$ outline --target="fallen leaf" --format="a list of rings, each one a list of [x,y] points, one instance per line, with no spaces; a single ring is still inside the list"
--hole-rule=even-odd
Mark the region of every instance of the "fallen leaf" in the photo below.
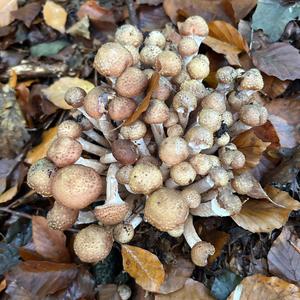
[[[11,16],[11,12],[17,10],[18,8],[18,1],[16,0],[1,0],[0,3],[0,28],[9,25],[14,19],[12,15]]]
[[[69,262],[70,258],[68,250],[66,247],[66,237],[62,231],[54,230],[48,227],[47,219],[43,217],[39,216],[32,216],[32,237],[37,253],[50,260],[54,262]]]
[[[287,81],[282,81],[279,79],[273,76],[269,76],[264,74],[263,73],[264,85],[263,91],[272,99],[276,98],[285,92],[290,82],[291,81],[285,80]]]
[[[300,57],[299,50],[294,47],[288,43],[278,42],[269,45],[261,50],[257,50],[252,53],[253,64],[260,70],[270,76],[274,76],[278,78],[283,81],[286,80],[294,80],[300,78]]]
[[[256,274],[245,278],[242,281],[235,289],[227,299],[228,300],[247,300],[251,299],[278,300],[295,300],[300,298],[300,292],[299,287],[296,286],[276,277],[268,277],[260,274]]]
[[[6,280],[4,279],[2,279],[0,283],[0,293],[5,289],[7,284],[6,285]]]
[[[164,280],[165,276],[165,272],[163,266],[159,260],[155,255],[148,251],[138,247],[126,245],[122,245],[122,249],[121,251],[123,259],[123,264],[124,270],[130,274],[136,281],[136,283],[143,287],[146,291],[158,292]]]
[[[152,95],[154,91],[157,87],[159,83],[160,76],[159,73],[155,72],[154,72],[149,82],[148,87],[146,94],[146,95],[143,100],[138,107],[134,113],[125,121],[124,125],[127,126],[133,123],[140,117],[142,113],[146,111],[150,103]]]
[[[73,36],[81,36],[87,39],[90,39],[90,34],[89,27],[90,23],[89,22],[89,18],[86,16],[80,20],[72,25],[67,31],[67,33]]]
[[[236,23],[237,23],[242,19],[246,17],[252,9],[256,6],[257,2],[257,0],[242,0],[244,1],[236,0],[229,0],[230,4],[231,3],[234,13]]]
[[[155,300],[181,300],[185,299],[192,300],[214,300],[214,299],[210,294],[209,290],[204,286],[204,284],[199,282],[192,279],[187,279],[185,283],[184,287],[177,291],[169,294],[167,295],[158,295],[160,294],[155,295]]]
[[[231,217],[239,226],[243,228],[252,232],[269,232],[274,229],[282,227],[287,221],[291,211],[300,209],[300,203],[289,196],[287,192],[282,191],[270,186],[264,189],[268,195],[277,205],[275,205],[271,202],[265,199],[256,200],[250,199],[243,204],[241,211],[237,214]]]
[[[105,300],[121,300],[121,299],[117,290],[118,286],[115,284],[105,284],[97,286],[98,294],[98,299]]]
[[[168,294],[178,290],[182,288],[184,285],[186,281],[192,274],[195,267],[193,263],[189,260],[180,257],[175,261],[176,262],[169,265],[164,265],[165,273],[166,271],[166,276],[165,280],[161,286],[160,285],[159,293],[164,294]]]
[[[65,31],[65,26],[67,19],[67,13],[65,9],[60,5],[59,5],[52,1],[47,0],[45,4],[43,9],[43,13],[44,19],[46,24],[52,28],[60,32],[60,33],[64,33]]]
[[[299,266],[300,262],[300,251],[299,253],[300,245],[300,240],[295,233],[291,227],[284,227],[281,233],[273,243],[270,250],[267,255],[269,268],[270,273],[284,279],[297,283],[300,281],[300,270]]]
[[[40,57],[44,56],[47,57],[56,55],[57,53],[69,45],[69,44],[67,41],[63,40],[57,40],[57,41],[42,43],[30,47],[30,52],[33,57]]]
[[[16,195],[18,191],[18,185],[16,185],[10,188],[6,191],[0,195],[0,203],[4,203],[11,200]]]
[[[33,21],[37,16],[41,10],[42,7],[41,4],[42,3],[36,2],[32,3],[29,3],[15,11],[14,10],[11,14],[14,18],[15,19],[23,21],[24,25],[25,24],[29,29]]]
[[[91,82],[75,77],[62,77],[56,81],[50,86],[47,88],[42,90],[42,91],[46,96],[50,102],[63,109],[71,109],[72,107],[66,103],[64,99],[64,95],[69,88],[74,87],[80,87],[86,91],[87,92],[88,92],[95,87],[94,86]]]
[[[42,142],[29,151],[26,156],[25,162],[29,164],[32,164],[38,160],[42,158],[46,157],[47,152],[49,147],[56,137],[57,129],[57,127],[53,127],[43,132],[42,137]]]

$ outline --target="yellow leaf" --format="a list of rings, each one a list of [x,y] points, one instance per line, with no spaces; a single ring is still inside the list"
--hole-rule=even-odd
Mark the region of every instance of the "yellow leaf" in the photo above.
[[[67,13],[65,9],[61,6],[52,1],[47,1],[44,7],[43,12],[44,19],[47,25],[60,32],[63,33],[65,32],[65,26],[67,18]]]
[[[32,164],[38,160],[46,156],[47,151],[49,147],[53,141],[56,137],[57,129],[57,127],[53,127],[55,128],[51,128],[43,133],[42,138],[42,142],[38,145],[32,149],[28,152],[25,160],[28,164]]]
[[[46,96],[50,102],[51,102],[55,105],[63,109],[71,109],[72,107],[65,102],[64,97],[65,94],[68,89],[72,87],[79,87],[83,89],[87,92],[88,92],[95,87],[94,86],[91,82],[81,79],[74,77],[62,77],[55,82],[50,86],[45,89],[41,90]]]
[[[123,264],[124,270],[130,274],[136,281],[136,283],[148,291],[154,292],[158,292],[161,285],[164,281],[165,276],[165,272],[163,266],[159,260],[155,255],[148,251],[138,247],[126,245],[122,245],[122,250]]]
[[[1,280],[0,285],[0,292],[2,292],[6,287],[7,286],[5,278]]]
[[[14,18],[11,16],[11,12],[14,11],[18,9],[18,1],[16,0],[0,0],[0,27],[3,27],[8,25],[12,22]]]
[[[11,200],[17,193],[18,191],[18,185],[16,185],[12,187],[0,195],[0,203],[4,203]]]
[[[241,282],[230,295],[226,300],[247,300],[251,299],[278,300],[293,300],[300,299],[300,290],[298,286],[289,283],[279,278],[275,277],[268,277],[260,274],[256,274],[245,278]]]

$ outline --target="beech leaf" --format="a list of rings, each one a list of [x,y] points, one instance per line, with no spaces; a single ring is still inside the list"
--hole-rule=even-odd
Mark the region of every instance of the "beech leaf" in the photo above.
[[[31,25],[33,21],[37,16],[41,10],[41,3],[37,2],[33,2],[35,3],[29,3],[15,11],[14,11],[10,14],[16,19],[23,21],[25,25],[29,28]]]
[[[9,201],[17,194],[18,190],[18,185],[16,185],[10,188],[6,191],[0,195],[0,203],[4,203]]]
[[[14,20],[13,15],[12,17],[11,12],[17,10],[18,8],[18,1],[16,0],[0,0],[0,28],[8,25]]]
[[[158,292],[162,283],[163,283],[165,276],[165,272],[163,266],[159,260],[155,255],[148,251],[138,247],[126,245],[122,245],[122,249],[121,251],[123,259],[123,264],[124,270],[130,274],[136,281],[136,283],[143,287],[145,290],[153,292]]]
[[[282,81],[277,78],[273,76],[269,76],[263,73],[264,85],[263,91],[272,99],[276,98],[285,92],[285,91],[290,83],[290,81]]]
[[[65,26],[67,19],[67,13],[65,9],[60,5],[56,4],[55,2],[51,1],[48,0],[45,4],[43,10],[43,14],[45,22],[47,25],[60,32],[63,33],[65,32]]]

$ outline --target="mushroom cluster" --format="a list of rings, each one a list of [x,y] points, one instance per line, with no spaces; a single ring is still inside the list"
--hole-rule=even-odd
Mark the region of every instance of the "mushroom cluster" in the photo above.
[[[251,177],[236,171],[245,165],[245,155],[234,145],[234,138],[242,132],[265,123],[268,117],[267,110],[251,96],[263,88],[263,78],[257,69],[244,70],[226,66],[216,72],[217,88],[206,88],[202,81],[210,74],[210,63],[207,57],[199,52],[200,45],[208,34],[208,26],[201,16],[193,16],[178,24],[178,31],[167,28],[162,31],[151,31],[145,38],[140,30],[133,26],[126,24],[117,29],[114,40],[101,46],[95,57],[94,66],[103,79],[102,83],[87,93],[79,87],[70,88],[65,95],[65,101],[74,108],[72,112],[73,119],[63,121],[58,127],[57,137],[48,150],[47,156],[31,166],[28,175],[28,185],[43,196],[55,198],[55,203],[47,216],[49,227],[58,230],[66,230],[76,222],[79,210],[86,209],[92,210],[98,222],[83,229],[76,235],[74,243],[75,254],[84,262],[96,262],[103,259],[109,254],[114,242],[129,243],[133,237],[135,228],[143,221],[148,222],[157,229],[175,237],[183,236],[190,247],[192,261],[199,266],[205,266],[209,256],[214,254],[214,246],[201,240],[193,224],[193,217],[230,216],[238,213],[243,205],[239,195],[247,194],[253,183]],[[159,82],[153,93],[148,109],[134,122],[126,122],[142,102],[153,74],[159,74]],[[137,213],[136,206],[143,207]]]

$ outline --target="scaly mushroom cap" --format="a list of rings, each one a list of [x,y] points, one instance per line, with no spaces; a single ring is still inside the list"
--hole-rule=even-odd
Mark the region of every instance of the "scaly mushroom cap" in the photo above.
[[[160,169],[154,165],[150,163],[140,163],[136,165],[135,165],[130,175],[129,185],[131,189],[134,193],[147,195],[158,189],[158,188],[162,186],[163,182],[163,178]]]
[[[222,115],[222,123],[227,125],[227,127],[231,127],[232,126],[234,122],[233,115],[230,111],[225,111]]]
[[[80,209],[84,208],[89,205],[97,199],[101,194],[103,189],[103,185],[101,177],[91,168],[80,165],[71,165],[61,169],[57,172],[53,178],[51,186],[53,197],[67,207],[75,209]]]
[[[210,155],[200,153],[195,155],[190,159],[190,163],[191,163],[193,167],[199,175],[203,176],[207,175],[209,171],[212,167],[212,162],[210,159]]]
[[[174,229],[180,225],[184,223],[188,215],[189,210],[185,200],[182,196],[180,192],[173,189],[161,188],[150,195],[146,202],[145,209],[145,220],[158,229],[162,231],[168,231]]]
[[[74,252],[79,258],[82,262],[91,263],[95,263],[104,259],[107,257],[111,250],[113,245],[113,237],[111,231],[108,230],[100,226],[96,225],[89,225],[89,226],[81,230],[76,234],[74,242]]]
[[[139,49],[131,45],[124,45],[124,48],[128,50],[132,56],[133,61],[132,65],[138,65],[140,62],[140,56]]]
[[[47,221],[48,225],[51,229],[63,231],[67,229],[71,228],[76,221],[78,217],[79,211],[67,207],[63,205],[57,201],[56,202],[55,200],[54,205],[47,215]]]
[[[220,207],[224,209],[232,215],[239,213],[242,207],[242,203],[239,197],[238,196],[233,194],[231,188],[225,187],[223,188],[219,188],[218,199],[218,203],[220,206]]]
[[[63,122],[58,126],[57,136],[60,137],[69,137],[75,139],[80,137],[82,130],[81,126],[76,122],[71,120],[67,120]]]
[[[215,186],[220,187],[226,186],[228,183],[230,178],[228,173],[224,168],[220,167],[214,167],[209,171],[209,175],[213,181],[215,185]]]
[[[268,117],[268,113],[267,109],[263,106],[258,104],[247,104],[249,105],[244,105],[240,110],[240,117],[241,121],[247,125],[252,126],[258,126],[262,125],[266,122]]]
[[[201,241],[194,245],[194,246],[191,251],[191,256],[192,262],[196,265],[200,267],[202,267],[206,266],[208,262],[207,261],[208,257],[214,254],[215,253],[215,249],[213,245],[209,243],[204,241]]]
[[[181,186],[185,186],[190,184],[194,181],[196,176],[196,172],[195,170],[189,162],[182,162],[170,168],[170,175],[172,179],[173,179],[175,183]]]
[[[251,97],[244,93],[237,93],[236,91],[232,91],[229,95],[227,99],[231,109],[232,109],[235,111],[239,111],[241,108],[242,107],[247,104],[251,101]]]
[[[181,84],[180,89],[181,90],[183,90],[191,92],[197,99],[201,99],[207,95],[207,91],[204,85],[200,81],[193,79],[188,79],[190,80],[186,80]]]
[[[226,67],[219,68],[216,73],[216,78],[219,83],[225,84],[229,84],[231,83],[237,78],[238,74],[236,70],[233,67],[229,66],[224,66]]]
[[[119,139],[112,142],[111,147],[112,153],[115,158],[119,162],[123,165],[129,165],[133,164],[137,161],[139,157],[139,153],[137,147],[129,140],[123,139]]]
[[[151,31],[146,39],[145,38],[144,44],[147,45],[152,45],[157,46],[162,49],[165,47],[166,43],[166,39],[163,34],[159,31]]]
[[[130,176],[131,173],[133,169],[133,166],[131,165],[127,165],[122,167],[117,171],[116,178],[119,183],[125,185],[125,184],[129,184]]]
[[[201,150],[211,148],[213,145],[214,139],[212,131],[204,127],[200,126],[194,126],[188,130],[184,137],[189,147],[195,152],[200,152]]]
[[[131,45],[135,47],[139,47],[142,44],[143,40],[143,35],[141,31],[136,27],[132,25],[128,24],[125,24],[120,27],[117,30],[115,34],[115,41],[123,45]]]
[[[195,40],[191,37],[183,37],[180,41],[178,45],[178,51],[181,56],[184,57],[193,55],[197,53],[199,48]]]
[[[206,78],[209,74],[210,70],[209,66],[209,62],[208,58],[204,55],[200,54],[195,57],[189,62],[187,66],[187,70],[192,79],[202,80]]]
[[[58,169],[51,161],[46,158],[42,158],[32,164],[28,171],[27,176],[27,183],[29,187],[39,194],[45,197],[49,197],[52,195],[51,190],[51,182],[55,173],[56,173]]]
[[[239,194],[244,195],[250,192],[254,186],[254,181],[252,175],[248,173],[243,173],[239,175],[237,175],[232,179],[231,184],[233,189]]]
[[[47,158],[51,160],[56,166],[60,167],[64,167],[72,164],[76,162],[80,157],[82,152],[82,148],[81,144],[77,141],[69,137],[65,136],[62,137],[59,137],[55,140],[52,143],[49,148],[47,152]]]
[[[140,58],[143,63],[148,66],[154,66],[157,57],[162,51],[162,49],[157,46],[153,45],[147,45],[143,47],[140,53]]]
[[[173,99],[173,100],[172,104],[174,109],[179,113],[188,113],[192,111],[196,108],[197,104],[197,100],[195,96],[190,92],[185,90],[180,90],[182,91],[177,92]]]
[[[119,95],[125,97],[129,97],[128,98],[137,96],[141,94],[146,88],[148,83],[148,80],[146,76],[143,71],[137,68],[133,67],[129,67],[122,73],[118,79],[117,79],[115,88],[118,94]]]
[[[168,79],[162,76],[160,78],[158,87],[153,91],[152,98],[157,99],[162,101],[166,101],[169,97],[170,96],[173,89],[172,85]]]
[[[199,112],[198,117],[198,121],[199,125],[206,128],[212,132],[214,133],[215,132],[220,129],[222,120],[222,118],[221,114],[217,111],[213,109],[209,108],[204,108]]]
[[[191,208],[196,208],[200,205],[201,201],[201,195],[195,190],[191,188],[188,187],[183,190],[182,191],[181,193],[186,202],[190,209]]]
[[[164,139],[160,146],[159,151],[159,156],[162,161],[169,166],[172,166],[177,164],[183,161],[189,156],[189,152],[188,147],[186,142],[183,138],[176,136],[174,137],[168,137]]]
[[[178,24],[180,34],[186,36],[195,35],[205,37],[208,35],[209,30],[208,26],[206,22],[202,17],[198,16],[190,16],[192,17],[188,17],[183,23]]]
[[[255,91],[262,90],[264,86],[264,83],[263,78],[259,70],[254,68],[245,72],[242,76],[241,83],[240,81],[239,89],[244,90],[253,90]]]
[[[86,95],[86,91],[79,87],[73,87],[68,89],[64,96],[64,98],[67,104],[68,104],[74,108],[77,108],[82,106],[83,104],[84,98]]]
[[[169,112],[169,116],[168,121],[167,119],[164,123],[164,127],[168,128],[169,127],[170,127],[178,123],[179,120],[177,112],[171,109]]]
[[[179,74],[173,77],[172,76],[172,81],[176,86],[180,86],[182,84],[186,81],[191,79],[190,75],[189,74],[186,70],[185,68],[182,68]]]
[[[113,232],[114,240],[122,244],[125,244],[129,242],[133,239],[134,235],[134,229],[132,225],[131,224],[121,223],[114,227]]]
[[[205,108],[209,108],[214,110],[220,113],[224,113],[226,110],[226,104],[224,95],[220,93],[215,91],[204,98],[201,102],[202,107]]]
[[[122,121],[130,117],[136,109],[137,106],[134,100],[128,98],[116,96],[109,102],[108,107],[108,113],[111,119],[115,121]]]
[[[167,136],[169,137],[174,136],[178,136],[182,137],[184,133],[184,131],[183,127],[179,124],[176,124],[170,127],[168,127],[167,132]]]
[[[94,64],[95,69],[103,76],[118,77],[122,74],[125,69],[133,64],[133,60],[132,56],[128,50],[124,48],[121,44],[109,42],[101,46],[97,53],[95,57]]]
[[[121,204],[105,204],[100,206],[96,206],[94,210],[94,214],[97,219],[98,220],[104,225],[114,225],[118,224],[124,220],[130,209],[130,207],[128,203],[125,202]]]
[[[159,100],[153,99],[150,103],[149,107],[148,107],[146,112],[144,116],[144,121],[149,124],[159,124],[163,123],[168,120],[169,114],[169,108],[164,102]]]
[[[146,126],[142,121],[138,120],[133,123],[127,126],[122,126],[120,130],[120,132],[124,139],[137,140],[144,137],[147,131],[147,127]]]
[[[241,168],[245,165],[246,159],[244,155],[241,151],[237,150],[236,146],[234,144],[230,143],[225,146],[220,148],[218,152],[220,160],[225,167],[229,169],[237,169]]]
[[[157,57],[155,63],[155,68],[162,76],[171,77],[175,76],[179,74],[181,70],[181,60],[179,56],[174,52],[167,50],[165,50],[160,53]]]

